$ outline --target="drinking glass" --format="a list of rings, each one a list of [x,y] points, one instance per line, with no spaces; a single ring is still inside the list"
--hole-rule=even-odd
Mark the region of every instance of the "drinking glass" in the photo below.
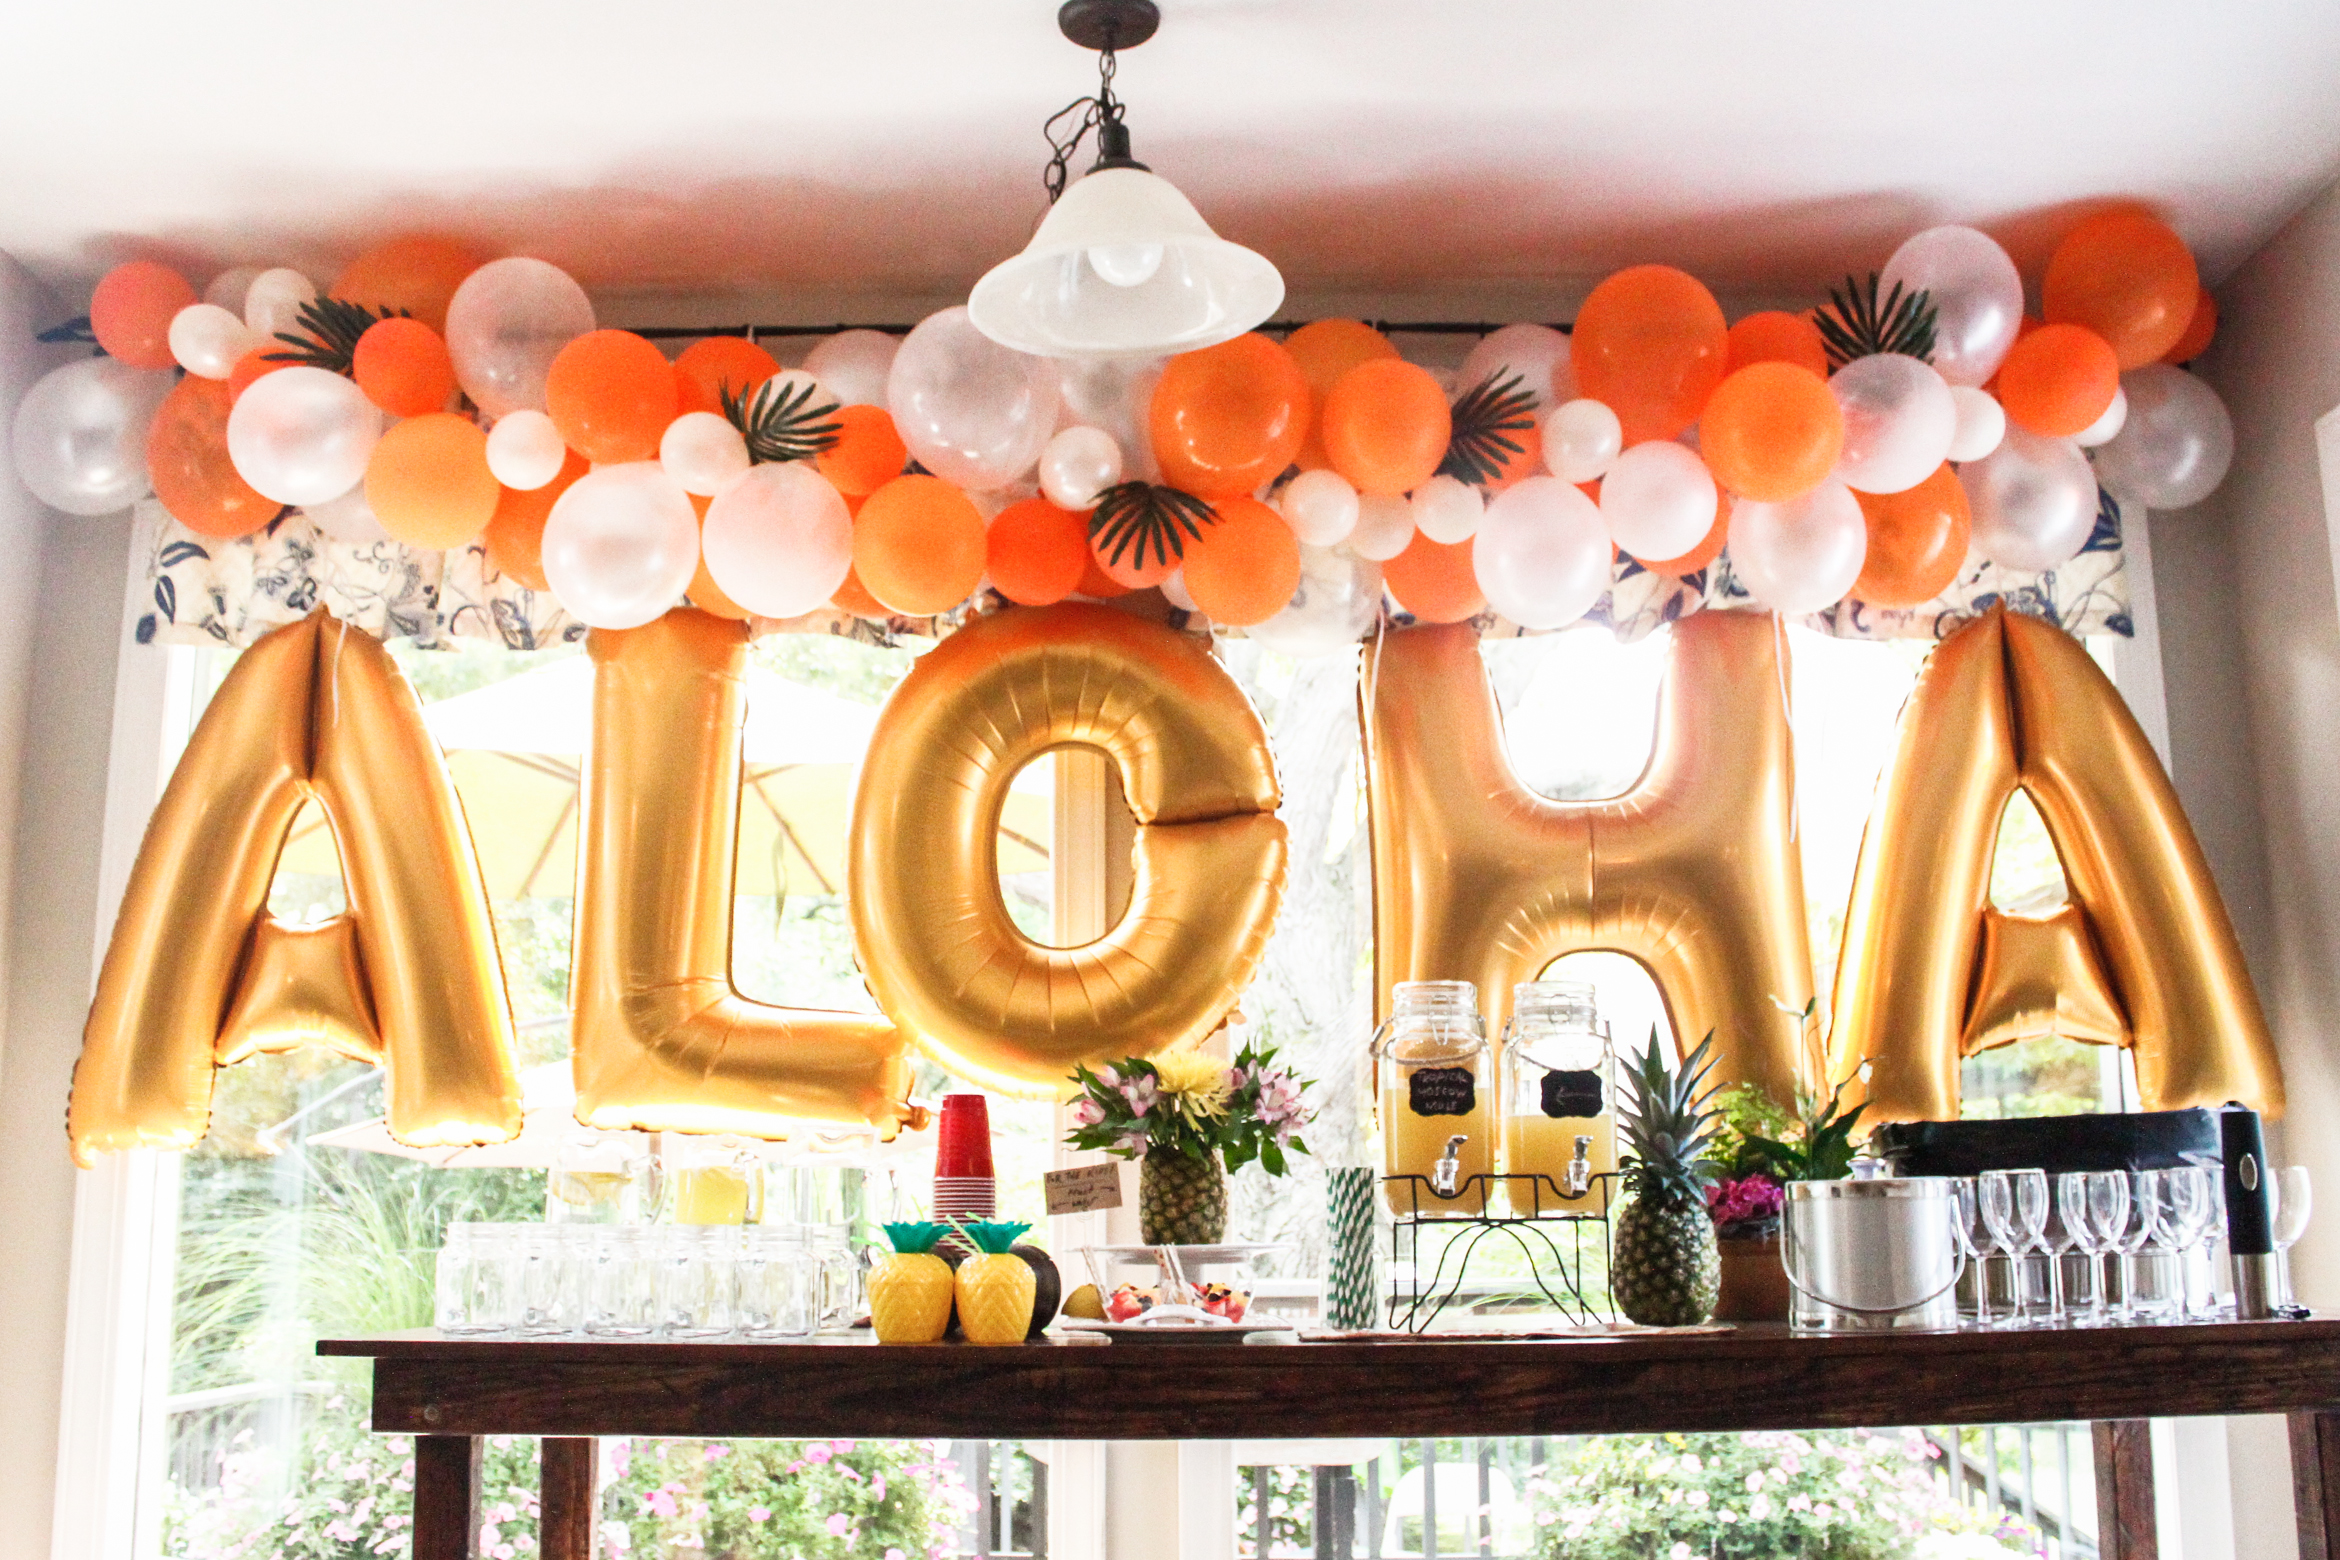
[[[2088,1173],[2089,1220],[2102,1244],[2098,1249],[2105,1255],[2108,1271],[2123,1273],[2119,1305],[2110,1309],[2116,1319],[2127,1319],[2132,1294],[2121,1259],[2128,1248],[2126,1244],[2134,1223],[2129,1172],[2115,1170]]]
[[[575,1330],[581,1323],[576,1277],[580,1265],[571,1254],[579,1245],[580,1225],[541,1224],[522,1228],[517,1233],[518,1331],[533,1336],[559,1335]]]
[[[678,1224],[655,1231],[660,1244],[658,1281],[662,1331],[669,1337],[698,1338],[721,1336],[731,1331],[734,1324],[734,1290],[738,1230],[735,1226]]]
[[[818,1328],[823,1331],[838,1331],[850,1328],[862,1311],[860,1256],[853,1250],[846,1228],[831,1225],[814,1230],[811,1245],[816,1282]]]
[[[2141,1237],[2128,1249],[2132,1268],[2133,1312],[2159,1319],[2182,1307],[2182,1281],[2175,1249],[2173,1193],[2169,1170],[2145,1170],[2133,1172],[2131,1190],[2133,1217],[2144,1226]]]
[[[577,1224],[638,1224],[655,1213],[661,1195],[653,1137],[648,1133],[573,1128],[563,1134],[556,1150],[556,1161],[548,1178],[548,1221]]]
[[[2164,1173],[2168,1193],[2170,1234],[2178,1268],[2177,1313],[2181,1319],[2196,1314],[2193,1298],[2194,1251],[2206,1247],[2211,1237],[2216,1202],[2215,1187],[2210,1170],[2199,1166],[2181,1166]],[[2214,1286],[2206,1286],[2204,1310],[2215,1310]]]
[[[2278,1263],[2278,1303],[2289,1304],[2295,1300],[2290,1274],[2289,1250],[2303,1235],[2312,1210],[2312,1192],[2308,1170],[2296,1165],[2285,1169],[2270,1184],[2273,1201],[2273,1240],[2281,1259]]]
[[[2056,1248],[2050,1246],[2048,1236],[2052,1204],[2046,1172],[2036,1167],[2008,1171],[2013,1192],[2020,1247],[2014,1257],[2018,1301],[2026,1311],[2035,1309],[2043,1320],[2052,1320],[2062,1313],[2062,1298]]]
[[[633,1225],[596,1225],[590,1227],[585,1332],[597,1336],[632,1337],[654,1333],[661,1318],[652,1227]]]
[[[1961,1311],[1972,1316],[1978,1326],[1988,1326],[1990,1322],[1988,1288],[1982,1261],[1990,1245],[1990,1236],[1980,1217],[1977,1185],[1975,1177],[1958,1177],[1950,1181],[1953,1193],[1952,1230],[1955,1243],[1965,1260],[1966,1276],[1961,1281],[1962,1288],[1969,1282],[1972,1286],[1971,1305],[1961,1296]]]
[[[807,1232],[800,1227],[765,1225],[741,1230],[736,1285],[739,1330],[747,1337],[761,1339],[809,1335],[814,1329],[814,1275]]]
[[[459,1221],[450,1225],[436,1259],[434,1321],[440,1332],[461,1335],[508,1331],[516,1321],[517,1251],[506,1227]]]
[[[2023,1311],[2021,1273],[2022,1232],[2017,1222],[2016,1197],[2011,1171],[1988,1171],[1977,1177],[1977,1202],[1988,1241],[1984,1254],[1984,1272],[1987,1280],[1994,1259],[2005,1259],[2008,1325],[2020,1325]]]
[[[2086,1275],[2085,1317],[2090,1324],[2103,1321],[2106,1309],[2102,1273],[2103,1255],[2108,1248],[2105,1238],[2091,1216],[2089,1191],[2091,1178],[2086,1172],[2063,1172],[2056,1177],[2057,1224],[2067,1245],[2082,1258],[2075,1267]]]

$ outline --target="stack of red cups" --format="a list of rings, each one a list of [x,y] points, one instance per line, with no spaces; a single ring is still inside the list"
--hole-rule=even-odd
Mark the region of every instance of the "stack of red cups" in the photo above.
[[[937,1158],[934,1178],[933,1217],[939,1222],[990,1220],[996,1216],[997,1203],[987,1098],[980,1093],[957,1093],[944,1096],[937,1132]],[[972,1245],[953,1235],[942,1244],[961,1257],[974,1255]]]

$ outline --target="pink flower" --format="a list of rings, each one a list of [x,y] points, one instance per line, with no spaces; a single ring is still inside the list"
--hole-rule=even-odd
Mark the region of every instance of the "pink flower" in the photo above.
[[[1095,1100],[1084,1095],[1073,1103],[1070,1114],[1076,1126],[1087,1127],[1099,1124],[1104,1118],[1103,1107]]]
[[[849,1439],[838,1439],[831,1443],[835,1453],[839,1455],[849,1455],[854,1452],[857,1443]]]
[[[500,1529],[496,1524],[490,1523],[482,1526],[479,1537],[479,1547],[484,1550],[492,1550],[501,1540]],[[343,1526],[336,1522],[328,1526],[327,1535],[346,1541],[355,1536],[354,1532],[347,1534],[336,1534],[331,1531],[333,1527]]]
[[[769,1508],[758,1505],[749,1508],[747,1515],[752,1523],[761,1524],[769,1520],[772,1514]]]
[[[872,1475],[871,1486],[874,1498],[880,1501],[885,1500],[887,1489],[887,1482],[883,1473]]]
[[[672,1491],[662,1487],[642,1497],[644,1509],[662,1517],[671,1518],[677,1515],[677,1508]]]
[[[818,1442],[814,1442],[807,1445],[804,1458],[806,1462],[816,1465],[825,1464],[831,1460],[833,1453],[828,1445]]]
[[[844,1537],[851,1525],[850,1517],[842,1512],[835,1512],[830,1514],[826,1520],[827,1531],[834,1537]]]
[[[1144,1117],[1160,1096],[1156,1080],[1149,1076],[1140,1076],[1121,1085],[1119,1091],[1128,1103],[1133,1116]]]
[[[712,1463],[730,1454],[731,1449],[727,1446],[717,1443],[710,1443],[704,1449],[703,1457],[706,1462]]]

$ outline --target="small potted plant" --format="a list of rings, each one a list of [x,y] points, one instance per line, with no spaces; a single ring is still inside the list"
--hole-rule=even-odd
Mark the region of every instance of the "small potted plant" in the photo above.
[[[1799,1090],[1797,1112],[1791,1115],[1756,1085],[1742,1084],[1725,1091],[1717,1101],[1720,1114],[1713,1151],[1718,1174],[1706,1193],[1721,1258],[1721,1290],[1716,1312],[1718,1319],[1738,1321],[1786,1321],[1789,1313],[1790,1293],[1780,1249],[1780,1224],[1788,1181],[1843,1179],[1851,1174],[1854,1155],[1853,1132],[1866,1104],[1841,1109],[1842,1083],[1823,1100]]]
[[[1274,1064],[1275,1051],[1245,1046],[1230,1064],[1194,1046],[1179,1046],[1152,1058],[1131,1058],[1096,1069],[1076,1068],[1079,1090],[1071,1109],[1076,1126],[1066,1139],[1071,1146],[1140,1160],[1140,1239],[1151,1245],[1216,1244],[1224,1239],[1227,1210],[1226,1173],[1256,1159],[1271,1176],[1287,1172],[1287,1154],[1307,1151],[1298,1134],[1314,1113],[1303,1098],[1306,1083]]]

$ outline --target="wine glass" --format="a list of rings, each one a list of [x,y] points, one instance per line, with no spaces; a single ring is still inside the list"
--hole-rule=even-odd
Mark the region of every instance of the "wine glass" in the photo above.
[[[2014,1260],[2019,1304],[2029,1310],[2033,1299],[2024,1292],[2035,1287],[2038,1310],[2042,1317],[2050,1320],[2061,1314],[2062,1304],[2056,1250],[2049,1245],[2047,1233],[2052,1207],[2046,1172],[2036,1167],[2009,1171],[2021,1243]],[[2038,1271],[2036,1287],[2026,1276]]]
[[[2090,1223],[2103,1244],[2098,1249],[2109,1259],[2116,1259],[2124,1253],[2126,1238],[2132,1224],[2131,1190],[2128,1172],[2116,1170],[2088,1173],[2088,1198]],[[2126,1320],[2131,1299],[2126,1273],[2123,1269],[2124,1280],[2118,1317]]]
[[[1985,1254],[1985,1276],[1987,1280],[1989,1258],[2002,1255],[2007,1259],[2009,1323],[2019,1323],[2022,1309],[2020,1258],[2022,1239],[2017,1222],[2016,1199],[2011,1171],[1995,1170],[1977,1176],[1977,1199],[1982,1222],[1989,1238],[1989,1247]]]
[[[2164,1173],[2168,1193],[2170,1234],[2177,1264],[2177,1311],[2180,1319],[2194,1315],[2191,1254],[2196,1247],[2204,1246],[2210,1237],[2215,1206],[2214,1189],[2209,1170],[2198,1166],[2181,1166]],[[2206,1297],[2206,1306],[2214,1306],[2214,1288]]]
[[[2109,1247],[2090,1214],[2090,1175],[2085,1172],[2063,1172],[2056,1177],[2057,1224],[2069,1246],[2084,1256],[2080,1268],[2086,1275],[2086,1319],[2094,1324],[2104,1320],[2105,1300],[2102,1279],[2102,1256]]]
[[[1976,1177],[1959,1177],[1950,1180],[1956,1204],[1953,1213],[1953,1236],[1960,1251],[1967,1261],[1974,1285],[1974,1314],[1978,1327],[1991,1324],[1988,1290],[1983,1264],[1991,1245],[1988,1229],[1981,1221]]]
[[[2126,1267],[2127,1313],[2132,1317],[2154,1317],[2167,1305],[2166,1290],[2157,1276],[2159,1263],[2167,1249],[2168,1193],[2164,1171],[2145,1170],[2130,1172],[2130,1219],[2119,1244]]]
[[[2270,1184],[2272,1199],[2273,1240],[2281,1259],[2278,1264],[2279,1303],[2290,1304],[2295,1300],[2290,1273],[2289,1250],[2303,1236],[2312,1208],[2312,1192],[2308,1169],[2295,1165],[2286,1168]]]

